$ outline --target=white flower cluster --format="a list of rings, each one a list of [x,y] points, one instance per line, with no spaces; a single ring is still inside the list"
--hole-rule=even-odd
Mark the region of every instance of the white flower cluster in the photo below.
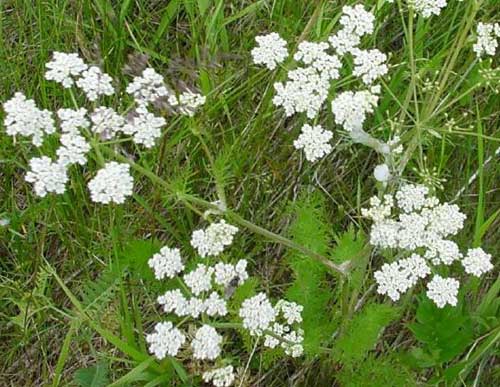
[[[304,124],[300,135],[297,140],[294,141],[294,147],[298,150],[303,149],[307,160],[311,162],[315,162],[331,152],[332,147],[329,143],[333,135],[331,131],[325,130],[319,125],[315,126],[311,126],[308,124]]]
[[[427,296],[440,308],[442,308],[448,304],[452,306],[456,306],[458,301],[457,297],[458,293],[459,285],[459,281],[453,278],[444,278],[439,275],[435,275],[431,281],[427,285]]]
[[[441,13],[441,10],[447,6],[447,0],[411,0],[413,6],[415,10],[419,13],[425,18],[432,16],[433,14],[437,16]]]
[[[205,104],[206,100],[206,97],[200,94],[188,90],[180,94],[178,98],[174,95],[169,96],[169,102],[172,107],[177,108],[180,114],[185,115],[192,117],[199,107]]]
[[[157,117],[152,112],[142,110],[138,110],[139,114],[131,119],[128,123],[123,126],[121,130],[126,134],[133,136],[134,143],[143,145],[147,148],[151,148],[155,145],[155,141],[161,136],[161,128],[167,124],[163,117]]]
[[[198,264],[196,268],[182,277],[183,289],[189,289],[192,295],[191,297],[185,296],[180,288],[169,290],[157,298],[157,302],[162,306],[164,313],[171,313],[179,317],[189,316],[195,319],[201,319],[201,315],[208,317],[226,316],[228,312],[227,302],[220,293],[225,291],[226,287],[230,285],[236,287],[244,283],[248,277],[246,270],[247,260],[240,260],[235,265],[219,262],[214,267]],[[191,343],[194,358],[213,360],[218,357],[221,351],[222,338],[213,327],[205,324],[198,329]],[[147,262],[154,271],[157,279],[172,278],[184,270],[179,250],[164,247]],[[158,340],[155,340],[156,347],[149,348],[151,352],[156,354]],[[162,351],[167,353],[168,343],[164,343],[165,349]]]
[[[253,48],[251,52],[252,57],[255,64],[263,64],[270,70],[274,70],[278,64],[282,63],[288,56],[288,51],[286,47],[287,43],[276,33],[274,32],[269,34],[256,37],[257,47]]]
[[[26,176],[26,180],[34,184],[34,191],[39,196],[44,196],[48,193],[64,193],[68,167],[75,164],[85,165],[91,147],[87,139],[95,134],[102,140],[111,140],[121,133],[130,136],[135,143],[151,148],[160,136],[166,121],[163,117],[156,116],[148,110],[149,103],[156,102],[159,98],[168,97],[177,113],[192,116],[196,110],[205,103],[205,96],[189,91],[182,93],[178,98],[166,86],[162,76],[151,68],[147,68],[127,86],[127,92],[133,96],[136,103],[136,109],[125,116],[106,106],[97,106],[91,113],[84,108],[62,108],[57,111],[60,130],[60,146],[56,151],[57,159],[54,163],[49,157],[36,158],[30,161],[30,170]],[[75,53],[54,52],[52,59],[46,65],[45,78],[60,83],[65,89],[75,86],[81,89],[90,101],[96,102],[100,96],[110,96],[115,94],[111,77],[96,66],[89,66]],[[30,137],[34,146],[41,146],[45,135],[56,133],[56,125],[51,111],[38,109],[34,101],[28,98],[22,93],[18,92],[2,105],[6,113],[4,122],[7,134],[13,136],[20,135]],[[89,188],[93,201],[103,203],[123,203],[126,196],[132,195],[132,180],[128,166],[114,162],[107,163],[89,183]]]
[[[283,107],[286,116],[304,112],[309,119],[314,119],[321,110],[328,97],[332,82],[340,77],[340,70],[342,66],[341,57],[350,53],[354,59],[353,76],[359,78],[368,90],[339,92],[332,102],[332,111],[335,117],[335,122],[349,132],[362,131],[362,127],[367,115],[372,113],[379,100],[380,86],[371,86],[377,79],[387,74],[388,70],[386,55],[377,49],[363,50],[359,48],[363,36],[373,33],[375,16],[359,4],[354,6],[344,6],[340,22],[342,28],[328,39],[329,43],[304,41],[299,44],[294,59],[299,66],[288,72],[288,79],[284,82],[276,82],[274,86],[276,93],[273,99],[273,105]],[[322,130],[320,126],[313,126],[305,124],[299,137],[294,143],[295,148],[304,150],[307,160],[313,162],[323,157],[332,150],[328,142],[331,138],[331,132]],[[274,57],[276,50],[269,41],[266,53],[254,57],[254,63],[271,63],[275,66]],[[258,47],[253,50],[261,54],[263,47]],[[280,45],[286,43],[280,39]],[[257,37],[259,41],[264,37]]]
[[[70,53],[54,52],[52,60],[46,64],[47,70],[44,77],[48,80],[52,80],[61,84],[65,88],[69,88],[74,85],[75,81],[74,78],[79,77],[82,73],[88,69],[88,67],[80,57],[75,53]]]
[[[128,164],[118,163],[113,161],[105,164],[103,168],[99,170],[94,178],[89,181],[88,186],[92,199],[94,202],[107,204],[112,202],[120,204],[124,203],[127,196],[131,196],[133,192],[133,179],[130,173],[130,167]]]
[[[484,55],[494,56],[498,47],[498,41],[500,37],[500,23],[485,23],[479,22],[477,28],[477,42],[473,46],[473,50],[476,54],[478,58]]]
[[[115,91],[112,85],[112,78],[107,74],[101,71],[99,67],[95,66],[91,66],[88,70],[83,71],[81,74],[81,78],[76,81],[76,85],[83,90],[87,97],[91,101],[95,101],[102,95],[111,96],[116,92]]]
[[[198,252],[199,255],[204,258],[210,256],[216,256],[223,252],[224,248],[232,244],[234,236],[238,230],[238,228],[227,223],[223,220],[219,221],[221,222],[213,223],[204,230],[196,230],[192,233],[191,244]]]
[[[41,147],[44,134],[51,134],[55,132],[55,124],[50,111],[46,110],[42,110],[37,108],[34,100],[27,99],[23,93],[17,92],[14,97],[4,103],[3,107],[6,113],[4,124],[8,135],[14,136],[19,135],[31,137],[33,145]]]
[[[374,197],[370,199],[370,208],[362,210],[362,215],[373,220],[370,236],[370,243],[376,247],[399,249],[413,254],[409,257],[390,264],[384,264],[381,269],[375,273],[379,293],[386,294],[395,301],[399,299],[400,295],[416,284],[419,278],[424,278],[431,273],[429,265],[450,265],[459,260],[467,273],[479,276],[494,268],[491,262],[491,255],[487,254],[480,248],[470,249],[464,258],[457,244],[448,238],[458,233],[463,227],[466,216],[460,212],[458,206],[445,203],[441,204],[437,198],[429,195],[429,190],[426,186],[408,184],[400,188],[395,195],[386,195],[381,199]],[[455,282],[435,280],[437,285],[433,285],[428,292],[429,297],[434,300],[439,307],[445,306],[442,302],[437,302],[437,293],[442,290],[444,299],[451,305],[456,305],[456,292],[451,292],[455,287],[442,285]]]
[[[184,270],[184,265],[181,258],[180,251],[177,247],[172,249],[167,246],[161,248],[159,253],[153,255],[153,257],[148,260],[149,267],[153,269],[155,274],[156,279],[161,280],[165,278],[173,278],[177,274]]]
[[[146,107],[150,103],[152,103],[161,98],[170,96],[170,92],[167,88],[163,77],[152,68],[149,67],[144,69],[141,76],[134,77],[133,82],[129,83],[126,89],[126,92],[134,97],[134,99],[138,105]]]
[[[30,169],[25,176],[25,180],[30,183],[33,183],[35,192],[38,196],[43,197],[48,193],[55,193],[60,194],[65,192],[65,184],[67,183],[68,179],[66,168],[61,164],[57,162],[53,162],[48,156],[43,156],[38,158],[32,158],[30,161]]]
[[[179,350],[186,340],[186,336],[177,328],[173,326],[172,322],[168,321],[156,324],[154,333],[146,335],[146,341],[149,345],[149,350],[160,360],[166,357],[167,355],[172,356],[176,356]]]
[[[219,368],[209,371],[204,372],[202,376],[205,383],[209,383],[212,382],[213,386],[218,387],[229,387],[233,384],[235,379],[234,370],[233,366],[229,365],[229,366]]]
[[[293,330],[292,325],[296,323],[301,323],[302,319],[301,315],[303,307],[293,302],[289,302],[285,300],[281,300],[273,307],[267,296],[263,293],[260,293],[255,296],[245,300],[240,308],[239,315],[243,321],[243,327],[247,329],[252,336],[258,336],[265,335],[264,347],[274,348],[280,344],[286,354],[297,358],[303,354],[303,332],[301,329]]]
[[[336,123],[342,126],[346,131],[351,132],[362,131],[367,114],[372,113],[377,105],[379,97],[378,96],[379,88],[373,88],[370,90],[354,91],[345,91],[339,94],[331,103],[332,111]]]

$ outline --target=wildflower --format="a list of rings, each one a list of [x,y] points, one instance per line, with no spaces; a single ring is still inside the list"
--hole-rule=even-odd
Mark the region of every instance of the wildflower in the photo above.
[[[124,203],[126,197],[132,195],[133,185],[133,179],[129,172],[130,168],[129,164],[119,163],[113,161],[105,164],[104,168],[100,169],[92,180],[89,181],[88,186],[91,196],[92,201],[107,204],[111,202],[120,204]]]
[[[260,293],[255,296],[247,299],[243,302],[238,315],[243,319],[243,327],[249,330],[251,335],[262,335],[263,331],[269,328],[270,324],[275,320],[277,314],[266,295],[264,293]]]
[[[247,261],[245,260],[239,260],[236,265],[226,264],[222,262],[218,262],[214,267],[214,279],[216,284],[223,286],[228,286],[236,278],[238,284],[242,284],[249,277],[246,271]]]
[[[354,92],[348,91],[340,93],[332,102],[332,112],[334,115],[335,121],[338,125],[342,125],[346,131],[361,131],[364,123],[367,113],[373,113],[374,108],[378,102],[378,96],[367,90]]]
[[[85,129],[89,127],[90,123],[86,117],[88,112],[85,108],[73,109],[68,109],[64,108],[57,111],[57,115],[60,120],[60,125],[62,132],[70,134],[78,134],[81,128]]]
[[[191,343],[191,346],[193,350],[193,356],[195,359],[206,360],[215,360],[219,356],[221,351],[222,337],[217,332],[214,328],[208,325],[204,325],[196,331],[195,336]]]
[[[23,93],[17,92],[12,98],[4,103],[3,107],[6,113],[4,124],[8,135],[13,136],[19,134],[28,137],[32,137],[32,143],[36,146],[41,146],[45,134],[51,134],[55,132],[55,128],[54,121],[52,117],[52,113],[47,110],[42,110],[37,108],[34,100],[27,99]]]
[[[427,203],[426,198],[429,191],[428,188],[422,185],[414,185],[408,184],[401,187],[397,192],[395,196],[396,198],[398,207],[402,209],[404,212],[409,213],[414,211],[419,210]]]
[[[149,351],[153,354],[160,360],[161,360],[167,356],[176,356],[180,348],[186,342],[186,337],[179,329],[175,328],[170,321],[157,323],[154,332],[150,334],[146,335],[146,341],[149,345]]]
[[[60,52],[54,52],[52,61],[49,62],[45,65],[48,69],[45,74],[45,78],[48,80],[52,80],[62,84],[63,88],[70,88],[74,83],[74,77],[80,76],[83,71],[87,70],[88,66],[83,61],[76,53],[72,53],[68,54]]]
[[[257,36],[255,39],[257,43],[257,47],[253,48],[251,52],[254,64],[263,64],[270,70],[274,70],[278,64],[282,63],[288,56],[288,51],[286,47],[286,41],[281,38],[277,33],[274,32],[266,35]]]
[[[53,162],[48,156],[43,156],[38,158],[32,158],[30,161],[30,171],[28,171],[25,177],[26,182],[33,183],[35,194],[43,198],[48,193],[54,193],[61,194],[65,192],[66,188],[65,186],[68,180],[66,168],[61,164],[57,162]]]
[[[414,9],[419,13],[425,18],[427,18],[433,15],[439,15],[441,11],[447,4],[447,0],[412,0]]]
[[[298,150],[303,149],[307,160],[311,162],[314,162],[331,152],[332,148],[328,141],[330,141],[333,135],[332,132],[323,129],[320,125],[312,126],[305,124],[302,128],[301,133],[297,140],[294,141],[294,147]]]
[[[355,67],[353,71],[353,75],[361,78],[366,85],[370,85],[378,78],[388,73],[388,67],[385,63],[388,57],[377,49],[365,50],[356,49],[353,51]]]
[[[281,347],[285,350],[285,354],[295,358],[303,355],[304,349],[302,344],[304,339],[302,330],[297,331],[292,331],[282,336],[284,340],[281,343]]]
[[[374,276],[378,285],[377,291],[378,293],[387,295],[394,301],[399,300],[400,296],[417,283],[418,279],[423,278],[430,274],[430,269],[425,260],[420,256],[416,254],[412,254],[409,258],[403,259],[389,264],[385,263],[379,271],[375,272]]]
[[[380,164],[375,167],[374,172],[374,176],[377,181],[382,182],[386,182],[390,179],[391,175],[389,168],[387,164]]]
[[[288,73],[289,80],[284,83],[280,82],[276,82],[274,86],[276,93],[273,99],[274,105],[284,107],[286,116],[290,116],[296,113],[300,113],[305,112],[308,118],[312,119],[317,115],[328,95],[328,91],[330,86],[328,77],[323,76],[313,67],[298,68]]]
[[[145,106],[149,103],[155,102],[162,97],[169,96],[170,93],[165,84],[163,77],[152,68],[148,67],[142,72],[142,76],[138,76],[134,77],[133,82],[129,83],[126,89],[127,93],[133,96],[139,106]]]
[[[158,297],[157,302],[163,306],[164,312],[168,313],[172,312],[180,317],[190,314],[189,306],[188,302],[179,289],[175,289],[173,290],[169,290],[162,295]]]
[[[188,304],[188,308],[187,306],[188,313],[192,318],[197,319],[201,314],[205,312],[206,308],[206,305],[202,299],[195,297],[193,297],[189,299]]]
[[[192,293],[196,296],[202,293],[202,292],[211,290],[212,286],[212,277],[214,269],[203,264],[198,264],[196,269],[185,275],[183,277],[185,284],[191,289]]]
[[[202,376],[205,383],[212,382],[213,386],[218,387],[230,387],[233,383],[235,379],[234,371],[233,366],[229,365],[230,366],[218,368],[210,371],[204,372]]]
[[[206,97],[198,93],[194,93],[188,90],[180,95],[178,99],[174,94],[169,99],[170,104],[178,109],[179,113],[185,115],[192,117],[196,111],[200,106],[204,105],[206,101]]]
[[[60,138],[61,146],[56,152],[58,157],[58,162],[63,166],[68,166],[72,164],[76,164],[85,165],[87,161],[86,155],[90,149],[90,145],[86,141],[84,137],[78,134],[68,133],[63,133]]]
[[[462,264],[464,268],[466,273],[474,275],[478,277],[494,268],[491,262],[491,255],[486,253],[480,248],[474,248],[468,250],[466,257],[462,260]]]
[[[294,56],[294,60],[300,61],[305,64],[316,70],[323,79],[328,80],[338,79],[339,75],[339,70],[342,65],[338,57],[334,55],[327,54],[326,51],[329,47],[327,43],[323,42],[319,43],[304,41],[299,44],[298,49]]]
[[[167,124],[163,117],[156,117],[154,114],[147,111],[141,111],[138,115],[132,118],[130,122],[124,125],[121,130],[128,135],[133,135],[133,141],[137,144],[142,144],[147,148],[151,148],[155,144],[155,140],[161,136],[161,128]]]
[[[221,298],[217,292],[212,292],[208,298],[204,302],[204,306],[207,316],[225,316],[227,313],[227,304],[225,300]]]
[[[447,265],[451,265],[455,261],[461,259],[462,255],[459,250],[458,245],[454,242],[449,240],[441,239],[428,241],[426,246],[430,249],[425,253],[425,258],[432,261],[434,265],[442,264]]]
[[[353,7],[349,6],[344,6],[342,10],[343,14],[340,19],[340,24],[343,25],[344,29],[355,34],[360,37],[364,36],[365,34],[369,34],[373,33],[374,28],[374,24],[375,18],[373,14],[369,12],[364,10],[364,7],[360,4],[358,4]]]
[[[476,54],[478,58],[484,55],[494,56],[496,52],[498,45],[498,38],[500,38],[500,23],[491,23],[491,24],[479,22],[477,28],[477,42],[473,46],[473,50]]]
[[[206,230],[195,230],[192,235],[191,244],[197,250],[201,257],[214,256],[219,255],[223,251],[225,247],[232,244],[234,236],[238,230],[238,228],[228,224],[222,219],[220,222],[211,224]]]
[[[148,260],[148,266],[154,270],[156,279],[161,280],[165,278],[172,278],[184,269],[179,248],[174,248],[172,249],[166,246],[161,248],[160,252],[153,255],[153,257]]]
[[[370,209],[362,208],[361,212],[363,216],[372,219],[375,223],[379,223],[385,220],[391,216],[392,209],[394,206],[394,200],[392,196],[393,195],[385,194],[382,200],[375,196],[370,199]]]
[[[76,81],[76,85],[83,90],[87,97],[91,101],[96,101],[100,95],[105,95],[109,96],[112,95],[116,92],[115,91],[111,83],[112,79],[109,75],[101,71],[99,67],[95,66],[91,66],[88,70],[83,71],[80,78]]]
[[[350,31],[345,29],[341,29],[335,34],[329,37],[329,42],[331,46],[338,54],[342,56],[347,53],[351,53],[357,48],[360,43],[360,37],[356,34]]]
[[[279,300],[275,307],[278,314],[280,311],[287,322],[290,325],[296,322],[298,323],[302,322],[302,318],[301,314],[303,310],[303,306],[298,304],[294,302],[290,302],[285,300]]]
[[[98,107],[91,114],[90,118],[93,124],[91,128],[92,132],[100,135],[102,139],[111,139],[117,135],[122,129],[125,123],[124,118],[111,108],[103,107]]]
[[[459,283],[456,279],[450,278],[444,278],[436,274],[431,281],[427,285],[427,295],[430,299],[434,301],[438,308],[443,308],[447,304],[452,306],[456,306],[458,301],[457,298],[458,293]]]

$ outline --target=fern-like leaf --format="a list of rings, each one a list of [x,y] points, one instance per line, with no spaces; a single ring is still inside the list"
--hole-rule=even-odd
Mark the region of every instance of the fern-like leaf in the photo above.
[[[367,353],[374,348],[381,333],[385,327],[399,315],[399,310],[387,304],[370,304],[365,306],[361,312],[355,316],[347,326],[344,333],[335,345],[335,349],[338,359],[344,364],[349,364],[363,360]]]
[[[312,356],[319,353],[318,349],[323,341],[331,337],[334,327],[329,306],[333,293],[326,284],[326,277],[327,271],[325,267],[310,258],[297,253],[293,253],[288,257],[294,276],[294,280],[287,292],[287,298],[304,306],[303,315],[304,345],[305,353]],[[316,252],[324,255],[328,253],[331,237],[330,233],[331,227],[326,220],[324,201],[318,193],[308,197],[304,197],[295,203],[292,208],[295,218],[289,229],[290,237],[299,244],[303,245]]]

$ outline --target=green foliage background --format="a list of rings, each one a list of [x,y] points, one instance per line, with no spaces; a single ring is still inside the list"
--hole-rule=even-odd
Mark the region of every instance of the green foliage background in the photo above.
[[[500,337],[498,268],[480,280],[463,278],[460,306],[438,310],[425,299],[423,287],[417,287],[396,305],[376,295],[372,273],[386,258],[366,247],[368,226],[360,216],[360,209],[377,190],[371,172],[379,160],[371,150],[351,144],[334,130],[334,151],[318,164],[307,163],[291,145],[305,119],[301,117],[286,118],[272,104],[273,82],[286,76],[283,69],[272,73],[252,65],[249,54],[256,35],[276,30],[294,47],[301,39],[323,40],[337,29],[342,6],[354,1],[308,0],[169,0],[5,0],[0,2],[0,101],[5,101],[20,89],[48,110],[71,106],[68,93],[42,77],[52,51],[79,52],[87,62],[101,64],[123,87],[129,79],[121,71],[130,53],[148,54],[152,65],[176,87],[182,83],[199,88],[209,100],[195,123],[215,155],[215,163],[210,167],[189,120],[172,118],[158,146],[151,151],[129,148],[137,162],[180,189],[208,200],[216,200],[214,181],[224,183],[231,208],[260,226],[287,236],[338,263],[353,260],[353,276],[345,282],[306,257],[245,231],[240,233],[225,260],[248,259],[257,277],[235,295],[233,308],[247,296],[263,289],[274,297],[284,296],[305,304],[305,358],[291,360],[269,351],[253,358],[244,385],[287,386],[326,386],[499,385],[498,348]],[[190,253],[189,236],[203,221],[164,192],[137,175],[134,197],[122,206],[98,206],[90,202],[86,184],[96,170],[94,159],[82,170],[72,172],[69,190],[62,196],[35,197],[23,179],[30,158],[39,154],[29,144],[1,134],[0,139],[0,217],[10,219],[10,225],[0,228],[0,384],[5,386],[56,385],[102,386],[107,385],[200,385],[199,366],[187,358],[169,359],[159,364],[148,356],[143,334],[162,318],[154,302],[163,285],[154,282],[146,266],[146,259],[163,244],[170,244]],[[377,111],[366,126],[374,136],[388,140],[391,131],[398,128],[409,151],[405,179],[427,183],[446,179],[436,195],[448,201],[464,188],[456,203],[468,214],[468,224],[460,235],[459,245],[481,244],[497,261],[500,250],[498,180],[499,113],[498,74],[488,85],[481,70],[498,67],[498,58],[479,64],[471,49],[476,21],[499,21],[500,3],[496,0],[450,1],[439,17],[415,20],[413,42],[407,38],[408,13],[401,0],[386,6],[382,1],[368,0],[361,3],[377,12],[376,32],[365,42],[389,54],[392,67]],[[244,368],[253,342],[233,336],[228,344],[234,364]],[[446,78],[437,88],[425,89],[425,79],[441,79]],[[44,143],[42,153],[55,154],[56,140]],[[335,128],[331,114],[323,114],[321,125]],[[479,177],[469,185],[468,180],[477,171]],[[437,97],[441,103],[429,111]]]

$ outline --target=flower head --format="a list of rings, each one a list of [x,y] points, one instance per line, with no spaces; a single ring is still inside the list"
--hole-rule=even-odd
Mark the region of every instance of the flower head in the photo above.
[[[247,299],[243,302],[238,315],[243,319],[243,324],[244,328],[248,329],[251,335],[256,335],[260,336],[264,330],[268,329],[271,323],[275,320],[277,313],[264,293],[260,293],[255,296]]]
[[[282,63],[288,56],[288,51],[286,47],[286,41],[281,38],[277,33],[274,32],[267,35],[262,35],[255,38],[257,45],[251,52],[252,57],[255,64],[263,64],[270,70],[274,70],[278,64]]]
[[[119,163],[113,161],[105,164],[104,168],[100,169],[92,180],[89,181],[88,186],[91,195],[92,201],[107,204],[111,202],[120,204],[124,203],[126,197],[132,195],[133,185],[133,179],[129,172],[130,168],[129,164]]]
[[[205,383],[213,382],[212,383],[214,387],[230,387],[233,383],[235,379],[234,371],[233,366],[229,365],[230,366],[215,369],[210,371],[204,372],[202,376]]]
[[[204,230],[195,230],[192,235],[191,244],[197,250],[201,257],[214,256],[219,255],[223,251],[225,247],[232,244],[234,236],[238,230],[238,228],[227,223],[222,219],[219,223],[213,223]]]
[[[474,248],[468,250],[467,254],[463,260],[462,259],[462,264],[464,268],[466,273],[474,275],[478,277],[487,272],[493,269],[493,265],[491,262],[491,255],[486,253],[482,248]]]
[[[221,351],[222,337],[217,333],[216,329],[208,325],[204,325],[196,331],[195,336],[191,344],[193,351],[193,356],[195,359],[206,360],[215,360],[219,356]]]
[[[66,168],[60,163],[54,162],[47,156],[43,156],[38,158],[32,158],[30,161],[30,171],[28,171],[25,177],[26,182],[33,183],[35,194],[43,198],[48,193],[54,193],[61,194],[65,192],[66,188],[65,186],[68,180]]]
[[[23,136],[32,137],[32,143],[36,146],[41,146],[45,134],[51,134],[55,132],[55,127],[51,112],[47,110],[42,110],[37,108],[34,100],[27,99],[23,93],[17,92],[12,98],[4,103],[3,107],[6,113],[4,124],[8,135],[14,136],[19,134]]]
[[[60,52],[54,52],[52,61],[51,61],[46,64],[47,70],[45,74],[45,79],[55,81],[61,84],[65,88],[70,88],[74,83],[74,78],[80,76],[83,71],[87,70],[88,66],[84,62],[76,53],[72,53],[68,54]]]
[[[148,260],[148,265],[154,270],[156,279],[161,280],[165,278],[172,278],[184,269],[179,249],[175,248],[170,248],[166,246],[161,248],[160,252],[153,255],[153,257]]]
[[[307,160],[313,162],[314,162],[331,152],[332,148],[329,142],[333,136],[332,132],[323,129],[320,125],[312,126],[305,124],[302,128],[301,133],[297,140],[294,141],[294,147],[299,150],[303,149]]]
[[[99,67],[95,66],[91,66],[88,70],[83,71],[80,78],[76,81],[77,86],[83,90],[87,97],[91,101],[96,101],[101,95],[105,95],[109,96],[114,94],[115,91],[111,83],[112,79],[109,75],[101,71]]]
[[[456,306],[458,301],[457,298],[459,286],[459,282],[453,278],[444,278],[436,274],[431,281],[427,285],[427,295],[430,299],[434,301],[439,308],[443,308],[447,304],[452,306]]]
[[[186,339],[185,335],[178,329],[174,327],[170,321],[157,323],[154,332],[150,334],[146,335],[146,341],[149,345],[149,351],[153,354],[160,360],[161,360],[167,356],[176,356],[181,346],[185,343]]]

